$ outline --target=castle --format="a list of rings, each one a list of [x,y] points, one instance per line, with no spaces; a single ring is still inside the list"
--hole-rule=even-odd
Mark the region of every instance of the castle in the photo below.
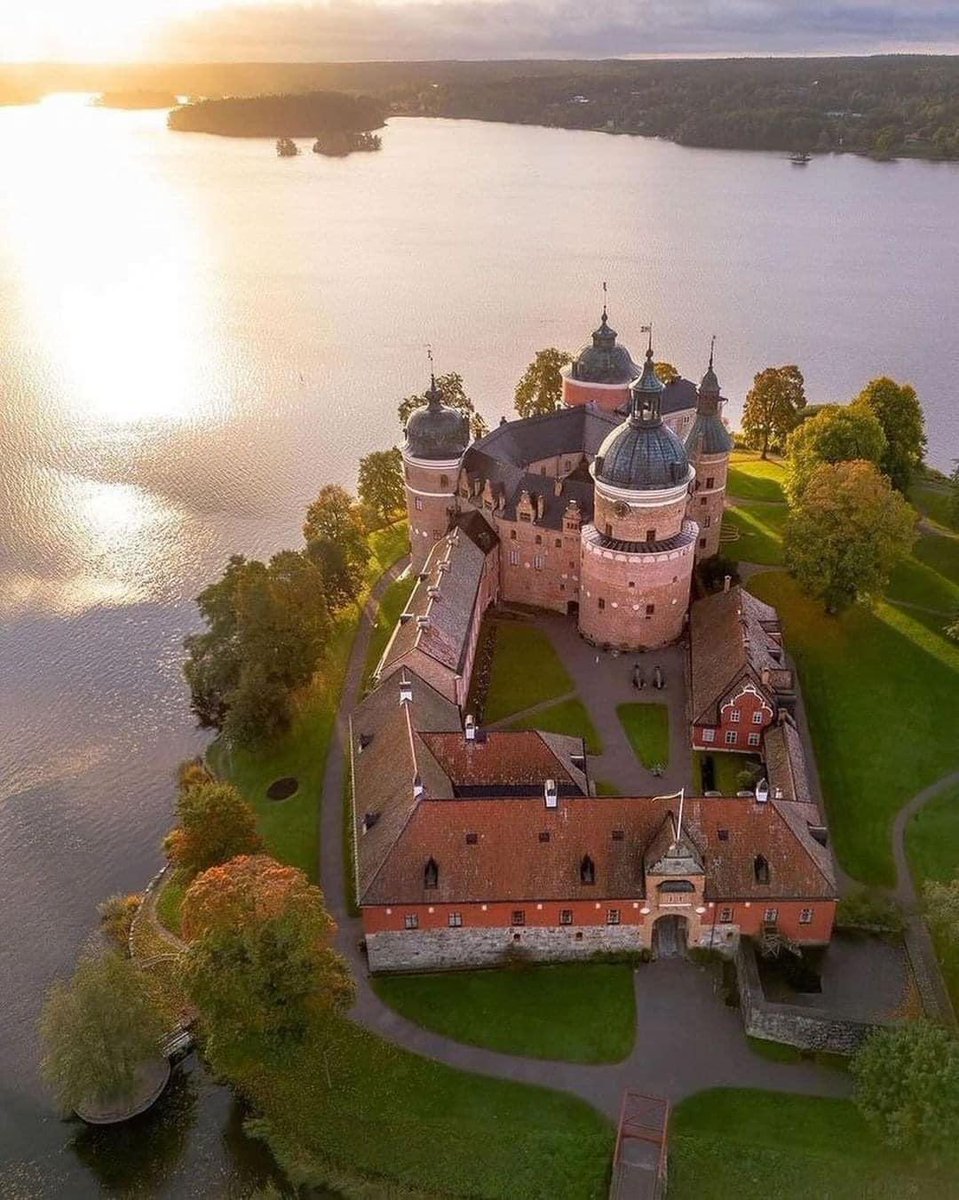
[[[575,959],[601,951],[664,951],[686,944],[731,951],[741,936],[779,935],[796,944],[827,944],[835,916],[836,885],[824,822],[812,795],[796,724],[794,683],[775,610],[736,586],[692,602],[694,563],[717,553],[732,440],[721,419],[722,394],[711,362],[698,388],[682,378],[664,385],[655,371],[651,340],[641,369],[618,341],[605,312],[592,340],[563,374],[563,407],[545,415],[507,422],[472,443],[464,414],[444,405],[435,384],[407,423],[403,457],[415,585],[377,667],[372,689],[350,716],[354,879],[371,970],[421,970],[497,964],[514,952],[538,959]],[[746,793],[598,798],[583,738],[528,730],[481,729],[467,707],[484,613],[497,603],[551,611],[573,620],[582,638],[600,649],[639,652],[680,642],[684,648],[690,746],[762,756],[767,778]]]

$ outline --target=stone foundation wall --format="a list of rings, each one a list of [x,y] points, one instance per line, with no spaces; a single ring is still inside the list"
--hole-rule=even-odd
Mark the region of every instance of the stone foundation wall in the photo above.
[[[790,1045],[802,1050],[821,1051],[851,1056],[879,1024],[856,1020],[832,1014],[824,1009],[817,1010],[799,1006],[768,1001],[763,992],[753,945],[747,938],[740,942],[736,957],[737,977],[744,1028],[747,1035]]]

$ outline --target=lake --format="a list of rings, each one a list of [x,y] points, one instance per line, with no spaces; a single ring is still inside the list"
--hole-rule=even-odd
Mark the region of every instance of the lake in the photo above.
[[[796,169],[779,155],[686,149],[651,140],[472,122],[391,120],[380,154],[277,160],[272,143],[168,133],[164,114],[89,109],[79,97],[54,97],[36,108],[0,108],[0,730],[0,979],[0,1195],[242,1196],[267,1170],[224,1092],[190,1066],[167,1101],[169,1120],[150,1119],[136,1136],[93,1138],[59,1121],[37,1077],[36,1013],[50,980],[69,971],[106,895],[140,889],[160,864],[159,844],[171,821],[175,764],[205,744],[192,726],[180,674],[181,638],[196,624],[192,598],[235,551],[261,556],[297,542],[304,506],[326,481],[354,485],[358,456],[397,441],[396,402],[429,381],[425,345],[432,344],[438,372],[458,370],[490,425],[510,410],[513,387],[535,351],[549,345],[577,349],[597,322],[606,278],[612,322],[638,357],[641,325],[653,321],[656,354],[698,379],[717,334],[717,369],[735,419],[753,374],[768,364],[799,363],[811,402],[846,400],[879,373],[915,383],[927,412],[930,461],[945,469],[959,453],[955,331],[959,324],[959,165],[827,157]]]

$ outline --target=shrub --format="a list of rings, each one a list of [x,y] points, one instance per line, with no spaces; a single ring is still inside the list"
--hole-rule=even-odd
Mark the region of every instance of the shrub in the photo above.
[[[900,934],[904,927],[904,918],[902,912],[894,901],[878,889],[861,887],[850,892],[840,900],[837,910],[837,926],[842,928],[882,933]]]
[[[101,926],[106,936],[126,954],[128,950],[130,930],[134,918],[143,900],[143,894],[138,893],[124,896],[117,894],[110,897],[98,906]]]

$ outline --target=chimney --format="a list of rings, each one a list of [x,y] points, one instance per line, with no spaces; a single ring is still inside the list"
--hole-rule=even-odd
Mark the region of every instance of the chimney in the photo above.
[[[465,718],[464,728],[466,741],[470,743],[475,742],[476,734],[476,726],[475,719],[471,714],[467,714]]]
[[[557,784],[554,779],[546,779],[544,788],[545,806],[548,809],[556,809],[558,806],[558,793]]]
[[[755,797],[757,802],[763,804],[767,802],[769,797],[769,785],[767,780],[764,778],[757,783],[755,791]]]
[[[413,782],[413,793],[414,799],[418,799],[422,797],[425,791],[420,774],[418,772],[414,775]]]
[[[404,678],[400,683],[400,704],[408,704],[412,702],[413,697],[412,684]]]
[[[434,600],[440,599],[441,593],[438,585],[430,585],[427,590],[429,597]]]
[[[732,579],[731,575],[728,574],[724,576],[724,582],[723,591],[727,593],[729,592],[731,587]]]
[[[403,625],[407,624],[412,619],[414,614],[408,611],[405,611],[400,614],[399,621],[400,624]]]
[[[424,614],[417,616],[416,620],[418,628],[422,630],[428,629],[430,626],[430,617]]]

